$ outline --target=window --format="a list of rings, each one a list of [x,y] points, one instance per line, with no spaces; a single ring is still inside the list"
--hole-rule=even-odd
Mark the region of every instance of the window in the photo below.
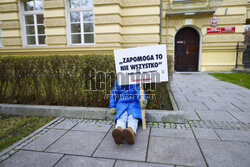
[[[45,45],[45,29],[44,25],[43,6],[43,0],[24,0],[21,2],[23,2],[21,6],[22,8],[22,23],[24,31],[23,33],[24,37],[25,45],[32,46]]]
[[[70,32],[68,35],[69,43],[73,45],[82,44],[93,44],[94,42],[94,33],[93,14],[93,0],[68,0],[68,27],[68,32]]]

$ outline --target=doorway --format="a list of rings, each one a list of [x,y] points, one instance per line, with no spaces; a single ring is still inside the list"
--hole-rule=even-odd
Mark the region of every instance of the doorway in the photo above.
[[[194,71],[198,71],[199,62],[200,42],[200,38],[199,33],[193,28],[189,27],[185,27],[180,30],[177,33],[175,37],[175,71],[184,71],[184,72],[188,71],[192,72]]]

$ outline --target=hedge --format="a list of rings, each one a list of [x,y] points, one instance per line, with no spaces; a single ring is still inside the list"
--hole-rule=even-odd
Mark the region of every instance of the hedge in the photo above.
[[[97,107],[108,107],[109,103],[108,96],[104,96],[109,94],[113,86],[115,79],[115,70],[114,55],[108,55],[47,55],[45,56],[0,56],[0,103],[28,104],[51,105],[76,106]],[[168,94],[166,88],[166,83],[161,83],[156,86],[156,91],[149,90],[150,84],[144,84],[146,92],[152,94],[156,93],[156,99],[149,99],[148,108],[157,109],[171,109],[171,105],[169,101]]]

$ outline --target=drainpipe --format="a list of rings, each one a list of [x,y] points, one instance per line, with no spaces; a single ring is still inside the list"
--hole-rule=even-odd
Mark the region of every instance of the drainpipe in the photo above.
[[[162,30],[161,32],[162,20],[162,0],[160,0],[160,19],[159,32],[159,44],[161,44],[161,38]]]
[[[237,48],[236,59],[236,63],[235,67],[237,70],[238,66],[238,62],[239,48],[239,42],[237,42],[237,46],[236,50]]]

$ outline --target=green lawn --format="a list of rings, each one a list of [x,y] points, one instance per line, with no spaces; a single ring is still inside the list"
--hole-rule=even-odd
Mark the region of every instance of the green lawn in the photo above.
[[[225,81],[239,85],[247,88],[250,89],[250,74],[246,73],[210,73],[210,75],[222,80]]]
[[[8,147],[17,141],[30,134],[53,119],[52,117],[45,117],[25,116],[16,116],[4,114],[0,114],[0,151]]]

